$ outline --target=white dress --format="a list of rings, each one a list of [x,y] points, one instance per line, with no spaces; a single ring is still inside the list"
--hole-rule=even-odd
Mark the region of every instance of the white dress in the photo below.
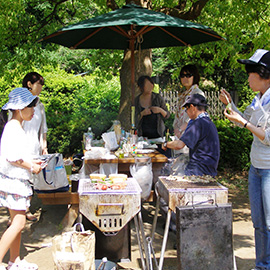
[[[21,159],[25,161],[31,162],[31,155],[27,146],[27,139],[24,131],[20,125],[17,120],[11,120],[6,124],[2,135],[0,147],[0,206],[6,207],[10,209],[19,210],[26,210],[30,205],[30,198],[29,198],[32,194],[32,189],[29,180],[30,176],[30,172],[26,169],[15,166],[10,163]]]

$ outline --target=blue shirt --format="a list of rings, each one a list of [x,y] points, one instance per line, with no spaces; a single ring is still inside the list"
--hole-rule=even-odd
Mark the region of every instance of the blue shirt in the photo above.
[[[190,160],[185,170],[185,175],[206,175],[217,176],[217,170],[220,154],[220,149],[218,133],[216,127],[206,113],[201,113],[196,119],[191,121],[187,127],[184,133],[180,139],[186,144],[189,149],[189,154]]]

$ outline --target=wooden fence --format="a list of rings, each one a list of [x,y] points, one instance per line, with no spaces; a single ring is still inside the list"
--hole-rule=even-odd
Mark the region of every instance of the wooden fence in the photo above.
[[[207,92],[205,93],[208,105],[210,106],[207,109],[207,111],[211,117],[222,119],[224,117],[223,113],[224,109],[223,103],[219,100],[219,92],[217,91],[210,91],[212,92]],[[164,98],[165,102],[169,105],[169,109],[171,113],[175,113],[177,111],[178,101],[178,97],[177,99],[178,92],[174,90],[168,90],[164,91],[160,90],[160,95]]]

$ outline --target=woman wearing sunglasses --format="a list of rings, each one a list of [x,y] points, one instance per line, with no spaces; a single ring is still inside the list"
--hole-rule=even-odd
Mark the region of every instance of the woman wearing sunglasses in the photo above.
[[[202,90],[200,90],[198,86],[200,78],[200,76],[197,67],[194,65],[188,64],[190,65],[186,65],[181,69],[180,73],[180,77],[181,83],[184,88],[184,90],[178,93],[178,104],[177,106],[178,110],[175,114],[175,117],[173,125],[174,129],[174,134],[179,138],[180,138],[187,126],[187,124],[189,120],[189,118],[187,114],[183,105],[189,97],[193,94],[199,94],[203,96],[205,96]],[[188,149],[184,149],[181,151],[186,152],[187,150]]]

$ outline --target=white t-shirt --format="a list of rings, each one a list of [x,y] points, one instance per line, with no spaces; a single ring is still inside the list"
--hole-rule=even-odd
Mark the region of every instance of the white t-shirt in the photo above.
[[[1,140],[0,148],[1,162],[0,172],[10,177],[25,179],[29,179],[30,173],[25,169],[12,165],[9,161],[13,162],[22,159],[22,160],[31,162],[31,155],[28,148],[27,143],[27,139],[24,131],[17,120],[10,120],[5,126],[3,132]]]
[[[43,134],[48,132],[47,131],[46,117],[45,114],[44,106],[40,101],[36,106],[34,116],[31,121],[24,121],[23,124],[23,128],[26,134],[27,138],[27,144],[32,155],[41,155],[42,153],[42,143]]]
[[[26,135],[19,122],[15,120],[10,120],[5,126],[2,135],[0,147],[0,190],[7,193],[12,194],[17,194],[26,197],[32,196],[32,190],[30,184],[28,180],[30,177],[30,172],[26,169],[15,166],[10,163],[17,161],[21,159],[28,162],[31,162],[31,156],[29,153],[28,148],[26,142]]]

